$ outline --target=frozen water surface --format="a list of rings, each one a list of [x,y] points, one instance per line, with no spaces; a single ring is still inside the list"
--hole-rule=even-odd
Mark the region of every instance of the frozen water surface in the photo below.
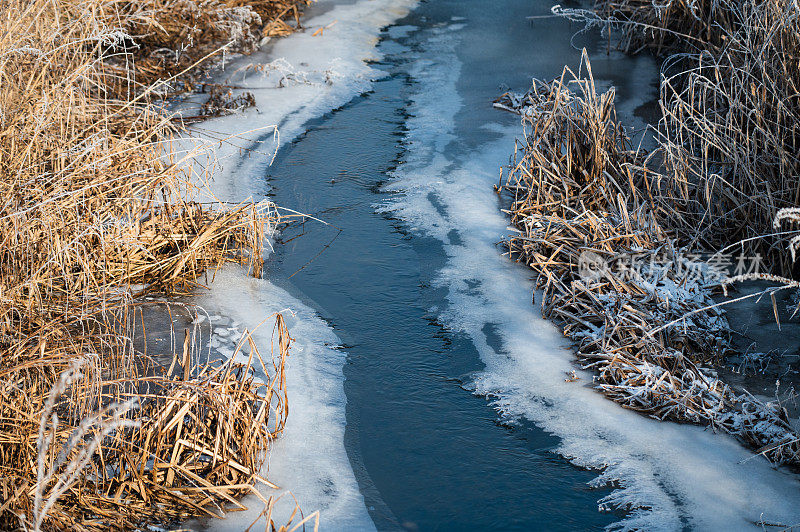
[[[194,129],[194,139],[183,142],[187,150],[200,143],[212,148],[217,171],[208,193],[224,201],[261,200],[265,191],[263,176],[277,148],[303,132],[303,123],[347,102],[354,96],[371,88],[373,80],[385,75],[367,63],[380,57],[375,48],[380,30],[408,12],[415,2],[408,0],[362,0],[355,2],[318,1],[309,11],[303,25],[312,30],[282,39],[251,56],[237,58],[225,65],[219,79],[253,91],[259,108],[242,114],[209,120]],[[287,369],[287,386],[291,393],[290,414],[284,434],[272,447],[266,473],[270,481],[281,487],[277,493],[263,488],[265,496],[284,494],[274,516],[276,523],[285,523],[297,500],[306,512],[320,511],[323,524],[329,529],[373,529],[344,448],[345,405],[342,370],[345,355],[338,347],[339,341],[334,332],[315,312],[266,279],[249,279],[233,268],[217,272],[210,292],[200,301],[210,313],[224,313],[252,331],[260,346],[270,346],[273,320],[263,321],[274,312],[283,311],[295,342]],[[223,530],[244,530],[264,508],[256,498],[246,500],[250,511],[231,513],[226,520],[206,523],[209,528]],[[313,29],[324,28],[321,36],[313,37]],[[248,65],[267,65],[254,70]],[[197,158],[207,164],[207,156]]]

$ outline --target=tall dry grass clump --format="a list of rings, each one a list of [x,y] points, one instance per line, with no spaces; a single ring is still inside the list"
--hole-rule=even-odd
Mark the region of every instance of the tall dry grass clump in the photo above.
[[[780,210],[800,205],[800,6],[793,0],[751,0],[737,3],[720,2],[720,6],[735,22],[732,29],[724,32],[721,49],[694,54],[680,61],[680,68],[667,69],[661,92],[663,118],[659,128],[667,175],[665,195],[671,200],[674,209],[680,212],[684,224],[681,228],[687,237],[710,249],[717,249],[742,241],[745,254],[763,256],[767,270],[777,274],[792,275],[793,261],[785,251],[789,235],[774,235],[773,221]]]
[[[197,89],[201,86],[208,64],[202,60],[210,54],[216,54],[223,46],[226,53],[249,53],[271,38],[288,35],[300,26],[301,9],[312,0],[148,0],[136,2],[127,1],[114,3],[106,2],[102,9],[120,13],[120,29],[130,37],[123,42],[128,55],[113,55],[106,61],[115,73],[125,75],[133,74],[137,87],[152,87],[153,83],[158,82],[158,92],[164,96]],[[127,82],[118,88],[126,90],[130,88]],[[130,57],[135,58],[134,67],[131,71]],[[294,21],[294,27],[286,20]]]
[[[596,0],[594,11],[607,23],[612,24],[622,31],[618,44],[627,53],[636,53],[645,49],[651,49],[659,53],[688,48],[696,50],[721,47],[725,42],[725,35],[734,27],[737,16],[736,8],[746,0]]]
[[[621,29],[621,46],[628,51],[649,48],[661,52],[679,52],[665,61],[660,99],[663,116],[658,127],[660,148],[665,163],[661,194],[666,209],[675,213],[672,223],[686,238],[707,249],[718,249],[740,242],[742,254],[762,257],[766,271],[790,276],[794,265],[785,251],[789,236],[775,233],[771,224],[779,210],[800,205],[800,5],[794,0],[736,0],[647,2],[636,0],[602,0],[595,7],[610,25]]]
[[[168,368],[134,349],[133,302],[137,295],[191,291],[205,271],[229,260],[246,265],[252,275],[261,274],[263,239],[278,219],[271,204],[243,204],[230,207],[203,205],[193,200],[191,169],[169,143],[175,133],[171,117],[153,105],[153,99],[182,78],[161,79],[174,71],[142,58],[157,51],[152,43],[185,30],[192,32],[197,50],[187,61],[207,52],[204,20],[219,12],[276,14],[276,19],[258,20],[274,30],[298,2],[259,2],[254,10],[240,2],[81,0],[0,0],[0,325],[0,529],[94,530],[131,529],[143,522],[166,523],[192,515],[222,515],[242,494],[252,492],[271,439],[281,432],[287,410],[283,364],[289,348],[288,332],[278,316],[274,358],[263,360],[248,339],[246,363],[203,361],[187,342]],[[228,18],[222,16],[210,25],[225,39]],[[179,36],[165,44],[179,54]],[[184,17],[185,9],[197,14],[197,19]],[[265,379],[254,379],[254,365]],[[248,29],[255,20],[247,14]]]
[[[724,282],[723,274],[687,254],[662,224],[654,191],[659,176],[648,170],[648,161],[634,149],[615,113],[613,88],[599,95],[584,54],[586,73],[565,70],[561,78],[551,82],[536,81],[525,96],[505,95],[496,103],[501,107],[521,114],[525,137],[517,149],[502,192],[509,194],[511,219],[519,234],[508,239],[509,255],[536,270],[544,316],[563,324],[565,334],[575,341],[582,367],[596,371],[594,385],[613,401],[658,419],[702,424],[733,434],[777,463],[800,465],[800,440],[781,405],[763,403],[746,394],[740,396],[718,379],[711,367],[730,351],[728,323],[711,298],[709,287]]]

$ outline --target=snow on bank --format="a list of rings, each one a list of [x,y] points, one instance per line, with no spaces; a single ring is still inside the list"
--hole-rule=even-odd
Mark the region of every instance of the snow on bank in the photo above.
[[[202,122],[194,131],[197,138],[181,141],[186,147],[210,140],[221,141],[197,159],[206,163],[213,158],[217,167],[209,190],[222,201],[262,200],[268,188],[263,177],[276,149],[303,133],[305,123],[347,103],[356,95],[370,89],[373,80],[385,75],[365,62],[380,59],[375,47],[381,29],[407,13],[417,0],[362,0],[343,6],[332,0],[319,0],[311,10],[324,13],[302,21],[307,30],[279,40],[266,51],[239,58],[227,65],[219,80],[237,85],[255,94],[258,109]],[[283,435],[272,445],[266,477],[281,488],[277,492],[263,488],[266,497],[292,492],[281,500],[273,517],[278,525],[285,523],[294,506],[294,496],[306,514],[320,509],[322,525],[327,529],[374,529],[344,448],[345,402],[342,368],[346,355],[336,348],[338,341],[330,327],[306,306],[267,280],[247,278],[239,268],[226,268],[217,273],[210,291],[201,297],[201,305],[211,314],[221,314],[252,331],[266,316],[282,310],[292,337],[296,340],[287,363],[287,383],[290,413]],[[251,510],[229,514],[225,520],[208,522],[208,526],[216,530],[244,530],[264,508],[255,498],[246,500]],[[263,351],[270,347],[273,322],[269,321],[258,328],[254,336]],[[253,70],[244,67],[255,63],[266,65]],[[314,37],[313,31],[324,28],[321,35]],[[279,128],[279,137],[274,135],[273,125]]]
[[[443,323],[470,336],[486,366],[474,379],[475,392],[493,397],[498,410],[511,419],[525,417],[562,439],[558,451],[579,465],[603,469],[597,483],[617,481],[619,486],[601,505],[634,509],[617,527],[674,530],[683,528],[736,530],[754,527],[758,521],[791,525],[800,522],[800,485],[796,476],[773,468],[762,457],[754,457],[731,438],[699,427],[654,421],[622,408],[590,389],[591,375],[582,371],[578,382],[565,382],[565,374],[573,369],[572,356],[556,327],[542,319],[539,310],[530,301],[531,272],[501,256],[495,244],[506,233],[507,217],[499,211],[492,185],[497,183],[499,167],[507,162],[520,127],[506,128],[496,125],[486,130],[487,142],[473,153],[457,149],[456,116],[463,105],[456,88],[460,63],[455,51],[459,43],[458,28],[434,29],[411,73],[417,83],[411,106],[406,143],[408,151],[390,186],[397,194],[387,207],[416,229],[443,242],[449,262],[438,274],[437,284],[448,289],[449,307],[440,315]],[[502,352],[495,349],[485,331],[494,330],[502,342]]]
[[[267,280],[244,277],[239,268],[227,267],[217,273],[211,293],[201,298],[200,303],[204,308],[232,319],[239,329],[251,331],[262,356],[268,356],[275,320],[263,318],[280,311],[294,340],[287,363],[287,391],[289,395],[289,414],[284,432],[273,444],[265,471],[265,477],[280,487],[278,492],[261,486],[261,492],[266,496],[276,496],[289,490],[277,506],[276,524],[284,524],[294,506],[294,496],[306,514],[320,509],[322,523],[326,529],[373,529],[344,448],[345,404],[342,370],[346,354],[337,348],[339,341],[329,326],[310,309]],[[225,520],[209,522],[214,530],[244,530],[263,509],[263,504],[253,496],[244,501],[249,511],[231,513]]]
[[[384,77],[386,73],[367,64],[381,58],[376,46],[381,29],[407,14],[417,0],[360,0],[352,4],[341,5],[335,0],[319,0],[309,9],[315,11],[328,10],[319,15],[303,20],[304,31],[278,40],[264,51],[237,58],[224,66],[224,71],[219,73],[218,80],[251,92],[255,97],[257,108],[204,122],[192,130],[198,139],[221,142],[213,144],[213,155],[221,165],[211,184],[211,191],[222,201],[240,201],[252,194],[264,194],[267,190],[262,179],[277,148],[291,141],[304,132],[307,122],[347,103],[356,95],[371,89],[373,81]],[[320,29],[322,34],[312,35]],[[189,109],[186,114],[197,112]]]

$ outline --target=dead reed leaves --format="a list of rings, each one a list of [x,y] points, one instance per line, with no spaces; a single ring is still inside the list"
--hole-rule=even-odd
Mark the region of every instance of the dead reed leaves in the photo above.
[[[799,240],[796,226],[780,226],[781,221],[797,222],[796,208],[800,199],[800,77],[797,60],[800,49],[800,8],[794,0],[663,1],[598,0],[594,12],[556,7],[555,13],[615,32],[623,51],[678,52],[663,63],[660,102],[663,115],[657,129],[658,149],[648,154],[633,150],[613,110],[613,89],[599,96],[589,72],[576,75],[567,69],[561,79],[550,83],[537,81],[525,96],[505,94],[496,105],[522,114],[525,134],[504,188],[513,197],[510,215],[520,235],[509,240],[509,253],[537,270],[543,291],[543,313],[563,324],[567,335],[578,343],[580,361],[597,371],[596,385],[614,401],[657,418],[704,424],[731,433],[774,462],[800,466],[800,441],[780,403],[764,403],[747,394],[737,395],[718,379],[709,365],[729,352],[728,329],[724,317],[709,296],[711,287],[756,277],[794,287],[795,253]],[[765,272],[725,279],[685,253],[689,251],[713,251],[728,247],[763,260]]]
[[[249,54],[272,38],[288,35],[301,27],[300,18],[303,9],[312,0],[146,0],[138,2],[127,0],[106,0],[95,8],[108,25],[116,26],[117,34],[105,40],[112,46],[104,61],[109,70],[107,85],[120,95],[136,90],[146,89],[159,96],[167,96],[199,90],[209,66],[208,58],[212,56],[219,60],[232,53]],[[62,0],[62,4],[73,4]]]
[[[800,200],[800,5],[795,0],[668,0],[662,3],[639,0],[600,0],[594,7],[608,28],[617,29],[621,47],[629,53],[648,48],[659,53],[676,53],[665,60],[661,85],[660,104],[663,114],[658,127],[660,149],[664,162],[664,208],[676,213],[671,225],[685,239],[707,249],[718,249],[739,242],[743,254],[760,255],[770,273],[791,277],[795,265],[785,251],[792,233],[776,233],[771,225],[779,210],[797,206]]]
[[[227,511],[244,508],[237,500],[260,484],[271,485],[259,475],[272,440],[282,432],[288,412],[284,368],[290,341],[283,319],[276,315],[274,356],[265,362],[249,334],[241,340],[237,353],[248,352],[245,362],[223,361],[199,364],[187,344],[167,368],[139,355],[137,372],[125,367],[100,376],[88,359],[73,359],[54,387],[40,396],[11,384],[0,390],[0,434],[3,439],[3,489],[9,494],[3,527],[46,524],[46,529],[71,529],[84,530],[131,529],[142,523],[175,523],[194,516],[223,517]],[[15,367],[5,370],[5,383],[25,382],[24,367]],[[86,402],[104,406],[90,415],[77,406]],[[25,393],[26,400],[21,403],[19,393]],[[256,371],[267,379],[256,379]]]
[[[709,287],[721,283],[713,271],[687,255],[661,223],[656,195],[658,175],[648,171],[648,160],[634,150],[615,113],[613,89],[599,95],[585,54],[581,75],[566,69],[561,78],[551,82],[537,81],[525,96],[503,95],[497,105],[520,113],[525,131],[502,191],[510,195],[509,214],[519,234],[508,239],[509,255],[535,269],[542,292],[543,315],[563,324],[565,334],[576,342],[581,364],[596,371],[595,386],[617,403],[655,418],[702,424],[736,435],[775,462],[800,465],[800,441],[780,405],[764,404],[749,396],[739,396],[717,378],[710,366],[729,350],[728,325],[719,307],[711,300]]]
[[[695,51],[712,48],[718,48],[725,43],[725,36],[734,26],[734,21],[738,16],[736,8],[749,0],[668,0],[657,2],[646,0],[596,0],[594,10],[606,22],[621,30],[618,40],[619,46],[627,53],[636,53],[645,49],[650,49],[660,53],[667,52],[677,49],[691,49]]]
[[[152,293],[186,293],[203,284],[206,272],[228,261],[244,264],[252,275],[261,275],[264,239],[279,221],[273,204],[208,205],[195,202],[192,169],[173,149],[174,121],[153,100],[190,88],[198,61],[227,42],[230,51],[246,51],[263,36],[289,32],[283,19],[296,17],[303,2],[150,0],[139,2],[117,0],[0,0],[0,467],[0,529],[92,530],[131,529],[148,522],[172,523],[190,516],[217,516],[240,505],[236,500],[261,482],[260,469],[271,440],[281,432],[288,409],[283,368],[290,340],[281,316],[277,316],[273,357],[264,361],[249,336],[245,338],[246,362],[201,362],[185,345],[167,369],[135,350],[131,306],[137,296]]]

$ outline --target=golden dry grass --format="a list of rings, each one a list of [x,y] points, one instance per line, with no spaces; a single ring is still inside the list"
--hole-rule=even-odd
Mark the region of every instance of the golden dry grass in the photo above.
[[[519,146],[502,192],[509,194],[511,220],[520,233],[508,239],[509,255],[535,269],[541,289],[543,315],[564,325],[564,333],[576,343],[579,362],[596,372],[595,387],[623,406],[659,419],[702,424],[733,434],[774,462],[800,466],[800,440],[780,405],[763,403],[746,394],[739,395],[713,374],[712,365],[730,352],[728,324],[710,296],[709,286],[718,285],[724,280],[685,252],[667,224],[675,218],[660,215],[661,199],[657,197],[659,175],[649,170],[647,159],[634,149],[615,113],[613,88],[601,94],[596,90],[585,54],[581,72],[575,74],[566,68],[561,78],[551,82],[535,81],[531,90],[522,97],[506,94],[497,105],[521,113],[526,136]]]
[[[687,48],[697,50],[722,46],[724,42],[723,35],[733,27],[733,20],[739,17],[735,10],[744,0],[669,0],[661,1],[639,0],[596,0],[594,10],[604,19],[610,21],[622,30],[618,43],[625,52],[634,53],[647,49],[662,53],[677,49],[683,50]]]
[[[218,515],[244,493],[251,492],[271,439],[281,432],[287,409],[282,366],[290,346],[288,333],[278,315],[274,359],[261,360],[255,345],[249,347],[249,363],[201,363],[186,346],[168,369],[133,349],[131,305],[135,297],[150,293],[190,293],[206,270],[231,260],[245,265],[252,275],[261,275],[263,238],[278,220],[272,204],[243,204],[230,207],[203,205],[193,200],[191,168],[172,151],[173,121],[153,100],[188,88],[200,71],[195,63],[232,39],[227,50],[247,52],[261,36],[290,32],[284,18],[297,17],[302,1],[210,1],[199,4],[181,0],[132,2],[117,0],[0,0],[0,370],[0,529],[95,530],[130,529],[145,521],[169,522],[192,515]],[[254,378],[254,364],[268,377],[265,383]],[[160,57],[169,48],[173,61]]]
[[[196,65],[199,60],[225,46],[227,52],[249,53],[267,39],[288,35],[300,26],[301,9],[312,1],[308,0],[148,0],[144,2],[125,2],[125,32],[134,36],[127,50],[135,59],[135,73],[137,85],[150,86],[155,82],[177,77],[173,80],[160,85],[160,91],[167,93],[181,92],[195,89],[202,80],[206,65]],[[116,72],[127,73],[127,59],[118,57],[113,62]],[[295,22],[293,27],[286,20]]]
[[[792,232],[779,234],[771,226],[779,210],[797,206],[800,202],[800,17],[800,5],[793,0],[713,0],[649,2],[642,0],[601,0],[595,9],[619,29],[620,43],[624,50],[653,49],[659,52],[680,52],[665,61],[660,99],[663,115],[658,128],[660,149],[664,162],[661,197],[664,201],[664,210],[676,214],[671,224],[684,238],[710,250],[742,242],[738,247],[745,255],[761,254],[768,272],[790,276],[795,265],[785,250]]]
[[[618,403],[657,418],[704,424],[731,433],[774,462],[800,466],[800,440],[780,402],[763,403],[746,393],[736,393],[717,378],[712,366],[731,352],[728,326],[709,292],[741,280],[762,279],[778,283],[777,289],[797,288],[795,258],[800,239],[797,231],[800,176],[800,8],[794,0],[649,1],[643,0],[598,0],[594,13],[579,9],[553,8],[557,14],[609,29],[626,52],[677,53],[665,59],[660,94],[661,119],[656,130],[657,147],[650,153],[633,150],[613,107],[614,91],[598,94],[589,72],[566,72],[554,82],[537,81],[524,97],[506,93],[496,105],[522,114],[526,130],[503,190],[511,195],[510,215],[520,234],[509,240],[509,254],[538,271],[544,314],[563,324],[565,333],[577,343],[579,361],[597,372],[597,387]],[[724,271],[715,274],[690,254],[732,252],[761,259],[762,272],[730,277]],[[584,267],[587,261],[595,266],[588,278]]]

